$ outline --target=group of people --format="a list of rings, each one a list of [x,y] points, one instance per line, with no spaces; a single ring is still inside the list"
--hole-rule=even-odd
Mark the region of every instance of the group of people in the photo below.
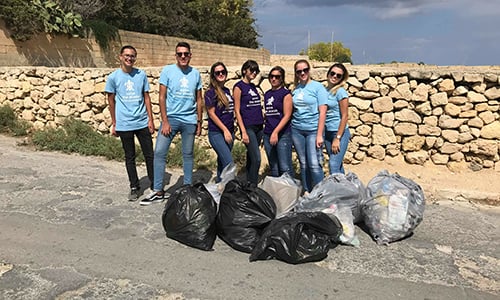
[[[152,134],[155,130],[148,81],[145,72],[134,67],[137,56],[137,50],[129,45],[122,47],[120,54],[121,67],[109,75],[105,90],[107,94],[112,121],[112,134],[120,137],[125,154],[125,162],[130,185],[129,201],[137,200],[141,194],[135,161],[135,148],[134,135],[138,138],[145,160],[152,193],[140,201],[141,206],[165,200],[165,193],[163,184],[166,160],[171,143],[176,134],[180,132],[183,158],[184,184],[192,184],[194,139],[201,134],[204,106],[208,116],[208,139],[217,156],[216,182],[220,182],[223,169],[233,162],[232,153],[235,137],[235,120],[241,134],[241,140],[246,147],[246,178],[250,185],[258,185],[261,161],[260,146],[262,142],[269,162],[270,175],[276,177],[287,174],[293,178],[295,174],[292,162],[292,146],[295,150],[300,164],[300,177],[305,192],[310,192],[315,185],[323,180],[323,145],[329,156],[329,173],[344,173],[343,160],[350,138],[350,133],[347,125],[348,113],[348,94],[343,87],[349,76],[344,64],[336,63],[330,67],[327,74],[327,87],[310,77],[311,66],[307,60],[298,60],[294,66],[294,83],[292,91],[285,87],[285,70],[278,65],[269,71],[268,79],[272,88],[265,92],[263,101],[253,81],[260,72],[258,62],[249,59],[241,66],[241,80],[234,85],[232,91],[225,86],[229,72],[223,62],[215,62],[210,69],[210,80],[208,88],[202,97],[202,83],[199,71],[189,65],[192,54],[190,44],[180,41],[175,48],[176,63],[164,67],[160,75],[159,102],[161,123],[153,152]]]

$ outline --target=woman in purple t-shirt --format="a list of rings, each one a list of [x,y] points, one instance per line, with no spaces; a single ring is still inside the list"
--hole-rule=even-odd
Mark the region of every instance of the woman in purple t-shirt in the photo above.
[[[234,109],[239,128],[240,128],[242,141],[245,145],[247,149],[247,160],[246,167],[247,181],[255,185],[258,185],[259,172],[261,160],[259,147],[262,140],[264,120],[262,110],[261,98],[255,86],[251,81],[255,79],[260,70],[258,64],[253,60],[248,60],[243,64],[241,69],[242,79],[233,87],[234,105]]]
[[[285,70],[281,66],[276,66],[271,69],[269,73],[269,81],[271,85],[271,89],[266,92],[264,96],[265,114],[265,121],[263,141],[271,172],[271,176],[278,177],[285,173],[294,178],[294,173],[292,165],[292,149],[291,126],[290,122],[293,110],[293,103],[290,91],[284,87]]]
[[[210,68],[210,79],[209,88],[205,94],[205,104],[209,118],[208,123],[208,135],[209,141],[214,150],[217,154],[217,170],[216,183],[221,181],[220,176],[224,168],[228,165],[233,162],[231,151],[233,146],[234,136],[234,103],[229,90],[225,85],[227,77],[227,67],[221,62],[217,62]]]

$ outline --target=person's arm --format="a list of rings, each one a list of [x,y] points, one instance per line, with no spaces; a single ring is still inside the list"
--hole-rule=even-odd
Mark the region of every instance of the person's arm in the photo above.
[[[203,118],[203,107],[202,92],[200,88],[196,93],[197,111],[197,124],[196,135],[199,136],[201,135],[201,131]]]
[[[167,87],[164,85],[160,84],[159,95],[159,96],[160,118],[162,123],[161,128],[161,134],[165,135],[165,136],[170,134],[171,132],[171,127],[168,121],[167,114],[166,100],[167,94]]]
[[[332,144],[332,152],[335,154],[339,152],[340,148],[340,140],[343,134],[347,124],[348,120],[348,98],[344,98],[339,101],[339,105],[340,113],[341,117],[339,127],[337,131],[336,137],[334,137]]]
[[[148,126],[150,133],[154,133],[155,129],[153,116],[151,100],[149,93],[150,92],[144,92],[144,98],[145,106],[147,111],[148,117]]]
[[[118,136],[116,132],[116,123],[115,104],[115,94],[113,93],[108,93],[108,98],[109,110],[111,117],[112,121],[111,134],[114,136]]]
[[[207,112],[209,117],[214,123],[217,127],[221,129],[224,135],[224,138],[227,143],[231,143],[232,141],[232,134],[216,114],[216,110],[215,106],[210,106],[212,107],[207,107]]]
[[[323,145],[323,136],[325,124],[326,117],[327,105],[326,104],[324,105],[319,105],[318,109],[319,111],[318,127],[317,132],[316,143],[316,147],[320,149]]]
[[[233,92],[234,108],[234,112],[236,117],[237,123],[240,129],[242,141],[245,145],[249,143],[249,138],[247,134],[246,130],[240,110],[241,108],[241,89],[238,87],[234,87]]]
[[[278,142],[278,135],[290,120],[292,115],[293,109],[293,103],[291,94],[289,93],[284,97],[283,102],[283,116],[282,118],[272,133],[270,137],[270,144],[275,146]]]

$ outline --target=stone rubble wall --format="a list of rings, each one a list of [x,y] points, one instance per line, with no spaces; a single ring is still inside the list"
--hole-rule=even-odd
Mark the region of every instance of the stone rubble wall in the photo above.
[[[349,93],[349,125],[352,137],[345,159],[346,163],[357,164],[369,157],[380,160],[388,156],[403,156],[408,163],[415,164],[431,163],[441,165],[469,167],[476,170],[483,168],[494,168],[500,171],[500,67],[474,67],[392,66],[349,66],[350,77],[346,87]],[[8,104],[15,109],[19,117],[30,122],[37,129],[60,127],[65,118],[72,117],[83,120],[102,133],[108,134],[111,121],[104,90],[106,77],[113,69],[105,68],[0,67],[0,105]],[[159,127],[158,84],[161,67],[145,68],[150,80],[155,124]],[[326,81],[327,64],[313,63],[312,77],[321,82]],[[270,88],[266,75],[271,66],[261,66],[262,73],[254,80],[262,92]],[[239,66],[230,67],[227,86],[231,88],[239,79]],[[199,67],[206,88],[208,84],[208,67]],[[288,67],[286,77],[287,85],[293,81],[293,69]]]

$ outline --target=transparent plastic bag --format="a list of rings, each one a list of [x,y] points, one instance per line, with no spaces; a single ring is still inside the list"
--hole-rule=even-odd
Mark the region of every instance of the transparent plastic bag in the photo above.
[[[219,205],[221,195],[224,190],[226,184],[231,180],[235,179],[237,170],[236,165],[232,162],[226,166],[221,173],[221,181],[218,183],[212,183],[204,184],[206,188],[212,196],[217,205]]]
[[[268,193],[273,199],[276,205],[277,210],[276,212],[278,217],[283,214],[293,209],[300,195],[302,188],[299,181],[292,178],[286,172],[282,176],[278,177],[266,176],[263,181],[260,187]]]
[[[396,173],[391,175],[387,170],[383,170],[376,175],[367,185],[367,198],[362,202],[361,207],[363,220],[370,233],[378,244],[387,244],[404,238],[412,234],[414,230],[420,223],[423,219],[423,215],[425,208],[425,196],[421,187],[415,182]]]

